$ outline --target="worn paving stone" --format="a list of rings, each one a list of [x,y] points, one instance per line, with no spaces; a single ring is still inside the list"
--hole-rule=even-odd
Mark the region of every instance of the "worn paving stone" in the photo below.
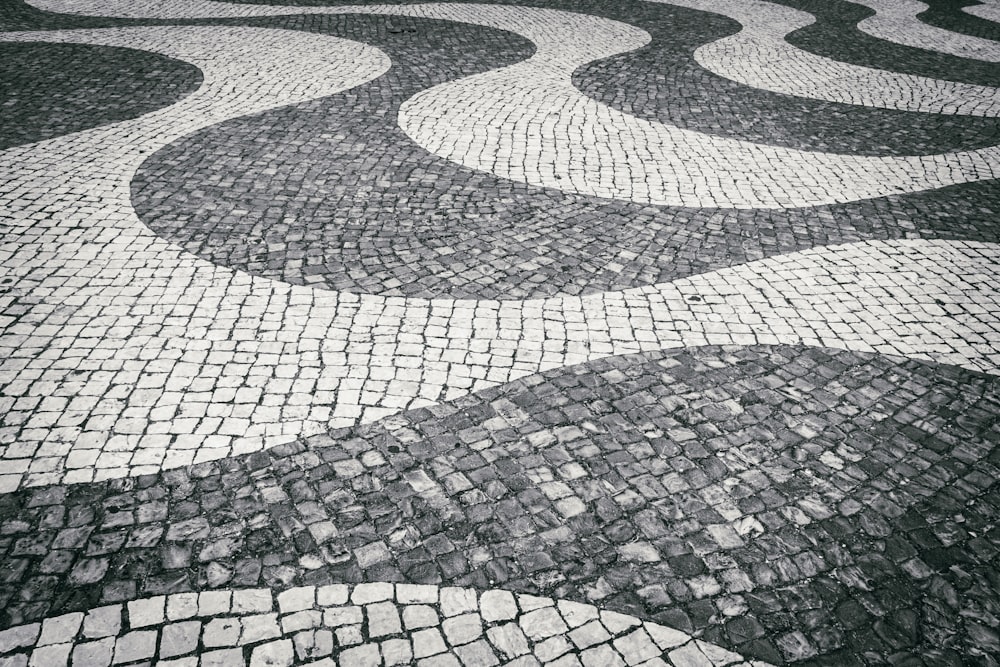
[[[784,1],[736,6],[706,0],[343,7],[346,2],[11,0],[0,5],[0,664],[995,664],[1000,653],[997,582],[996,27],[956,1]],[[703,55],[757,34],[741,67],[771,68],[760,89]],[[816,61],[840,63],[840,86],[820,85]],[[650,195],[661,174],[686,183],[673,198]],[[816,17],[800,29],[766,17]]]
[[[317,595],[311,586],[328,581],[384,581],[507,589],[590,603],[697,634],[712,643],[776,663],[812,658],[849,664],[874,654],[981,656],[991,634],[996,488],[999,388],[992,376],[874,355],[783,347],[728,347],[614,358],[548,373],[435,407],[236,459],[129,481],[67,487],[67,513],[80,504],[135,507],[155,498],[168,504],[169,523],[204,514],[214,529],[171,537],[197,550],[217,530],[238,531],[243,547],[223,562],[246,573],[241,585],[300,586],[279,594],[285,615],[309,614]],[[55,577],[47,597],[19,603],[37,584],[34,567],[43,557],[29,556],[21,578],[3,586],[8,625],[40,619],[51,609],[86,609],[100,599],[110,580],[63,590]],[[572,646],[635,629],[631,617],[606,614],[589,629],[570,610],[557,614],[544,604],[526,611],[528,638],[540,642],[552,634],[569,636]],[[465,617],[474,597],[446,588],[440,596],[405,589],[414,606],[398,627],[419,629],[439,618],[422,610],[441,605],[444,636],[469,644],[484,630],[446,621]],[[141,594],[161,592],[158,546],[120,549],[112,558],[144,582]],[[294,498],[319,498],[340,537],[318,546],[300,519]],[[3,497],[5,512],[31,525],[43,515],[27,491]],[[512,618],[511,601],[486,592],[479,614],[498,626]],[[360,628],[366,612],[348,605],[322,620],[327,627]],[[204,563],[187,570],[177,584],[185,591],[205,587]],[[357,548],[375,542],[386,545],[389,560],[358,561]],[[393,587],[375,583],[355,593],[373,608]],[[568,496],[579,498],[585,510],[566,520],[556,507]],[[206,598],[201,614],[227,613],[231,597],[219,592],[221,606]],[[268,503],[260,490],[280,486],[286,501]],[[447,484],[457,473],[473,481],[472,488]],[[348,478],[335,472],[350,460],[359,464]],[[96,514],[94,533],[101,533],[105,513]]]
[[[394,123],[395,108],[415,92],[441,80],[507,63],[530,54],[530,47],[508,36],[403,17],[388,20],[397,32],[386,30],[386,20],[309,16],[277,23],[364,40],[388,51],[395,65],[385,76],[341,96],[267,113],[256,131],[243,121],[219,124],[162,150],[142,166],[133,183],[133,201],[141,217],[158,233],[211,262],[296,284],[359,293],[431,297],[520,299],[561,293],[576,294],[653,284],[718,267],[811,246],[870,238],[995,238],[995,187],[972,184],[932,195],[916,194],[812,209],[787,211],[674,209],[603,200],[505,181],[427,156],[423,148],[411,144]],[[658,46],[603,60],[574,72],[575,85],[596,99],[628,111],[702,132],[829,151],[915,154],[996,143],[997,120],[903,113],[834,105],[803,114],[797,101],[711,77],[689,59],[694,47],[726,31],[700,12],[639,2],[615,16],[651,31]],[[869,114],[883,113],[892,125],[863,134],[858,126],[873,127]],[[455,49],[456,33],[468,33],[477,49]],[[263,209],[253,204],[265,191],[279,204]],[[748,130],[744,117],[782,126]],[[796,131],[786,118],[808,118],[809,126]],[[243,174],[242,182],[212,176],[223,172]],[[305,153],[321,172],[311,172],[300,163]],[[225,150],[233,143],[251,144],[237,155]],[[677,62],[685,63],[693,81],[684,81]],[[157,187],[164,179],[178,184],[172,191]],[[426,69],[428,52],[442,69]],[[853,137],[851,145],[837,144],[833,137]],[[691,90],[677,105],[676,89]],[[369,107],[387,105],[385,112],[370,114]],[[767,114],[759,111],[769,105],[785,105]],[[885,144],[895,136],[903,139],[896,148]],[[954,212],[966,210],[959,225]]]
[[[0,44],[0,80],[4,81],[0,101],[4,115],[3,129],[0,133],[0,149],[35,142],[104,124],[136,117],[175,102],[199,86],[202,80],[200,71],[192,65],[146,52],[95,46],[32,43],[28,44]]]
[[[536,664],[562,653],[567,658],[574,658],[553,643],[562,638],[554,636],[541,643],[527,639],[517,625],[532,623],[530,615],[541,604],[552,613],[559,614],[553,600],[526,595],[514,595],[515,620],[497,625],[479,614],[481,595],[472,589],[449,587],[451,594],[459,593],[471,602],[471,612],[417,631],[405,631],[397,626],[386,640],[384,629],[370,623],[353,627],[357,637],[345,642],[326,629],[306,633],[293,631],[265,639],[241,637],[234,648],[199,651],[196,628],[207,618],[162,626],[160,634],[159,663],[175,667],[182,665],[248,665],[252,667],[287,667],[316,657],[321,659],[312,665],[382,665],[427,664],[457,664],[480,667],[502,664],[515,665]],[[638,630],[617,630],[604,636],[602,645],[592,648],[590,654],[610,660],[607,664],[650,664],[685,666],[684,662],[672,663],[666,655],[667,648],[683,647],[686,653],[705,664],[750,666],[739,656],[668,628],[632,619],[627,628],[642,625]],[[135,662],[136,656],[149,653],[149,642],[157,632],[128,633],[126,627],[118,637],[109,637],[100,641],[39,646],[24,652],[24,647],[5,646],[0,649],[0,659],[6,664],[19,664],[30,657],[31,664],[62,664],[71,649],[75,660],[89,666]],[[392,586],[388,600],[373,605],[406,615],[413,609],[403,585]],[[326,617],[339,615],[347,601],[324,604],[316,602],[311,610]],[[456,622],[468,627],[487,628],[486,636],[470,640],[471,635],[455,629]],[[234,607],[222,621],[230,625],[245,625],[249,617],[240,615]],[[654,645],[649,636],[658,637],[666,632],[683,638],[669,645]],[[589,605],[577,605],[597,615],[600,611]],[[166,597],[169,605],[185,593]],[[245,594],[245,589],[229,591],[235,597]],[[596,664],[590,659],[583,655],[585,664]],[[144,599],[129,601],[140,606]],[[33,626],[20,626],[30,632]],[[349,587],[357,590],[366,584]]]

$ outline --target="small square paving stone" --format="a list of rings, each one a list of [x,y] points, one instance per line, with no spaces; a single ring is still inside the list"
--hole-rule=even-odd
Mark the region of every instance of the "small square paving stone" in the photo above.
[[[0,667],[28,667],[28,656],[25,654],[16,654],[14,655],[0,657]]]
[[[71,643],[64,643],[38,647],[32,653],[29,663],[30,667],[65,667],[68,663],[71,651],[73,647]]]
[[[667,627],[654,624],[644,624],[645,628],[660,650],[666,650],[680,646],[691,640],[690,636],[682,632]]]
[[[535,645],[533,651],[535,656],[539,658],[542,662],[548,662],[557,658],[572,650],[572,648],[567,639],[563,636],[556,636],[548,639]]]
[[[241,627],[239,618],[213,618],[204,627],[202,642],[207,647],[216,647],[235,646],[238,642],[240,637]]]
[[[164,660],[160,660],[156,663],[156,667],[198,667],[199,656],[191,656],[189,657],[179,658]]]
[[[234,591],[232,598],[232,613],[237,614],[268,612],[272,611],[273,603],[273,598],[270,589],[251,589]]]
[[[626,667],[626,663],[621,656],[609,646],[607,644],[593,647],[584,651],[580,654],[579,658],[584,667]]]
[[[317,627],[322,623],[323,617],[323,612],[313,609],[307,609],[281,617],[281,626],[284,634],[290,634],[298,631]]]
[[[568,628],[555,607],[547,607],[532,611],[522,615],[518,621],[527,636],[536,641],[567,632]]]
[[[462,666],[457,657],[451,654],[443,654],[423,659],[417,663],[418,667],[462,667]]]
[[[438,586],[410,584],[396,584],[396,600],[401,604],[433,604],[437,602],[439,589]]]
[[[476,590],[452,587],[441,588],[440,595],[440,603],[442,612],[446,618],[464,613],[476,611],[478,607]]]
[[[42,623],[41,633],[36,643],[37,646],[71,642],[80,628],[84,615],[81,611],[46,619]]]
[[[563,619],[570,628],[575,628],[599,617],[599,611],[595,606],[569,601],[562,600],[557,602],[557,606]]]
[[[281,631],[279,627],[276,613],[265,613],[245,616],[240,619],[242,629],[240,639],[240,644],[251,644],[262,640],[275,638],[281,635]]]
[[[169,596],[167,602],[167,618],[170,620],[180,620],[189,618],[198,615],[199,606],[197,593],[181,593]]]
[[[337,627],[345,625],[360,624],[363,620],[363,612],[361,607],[355,606],[347,606],[345,607],[336,607],[325,610],[323,614],[323,625],[330,627]]]
[[[743,660],[742,656],[719,646],[705,642],[700,640],[696,640],[696,645],[706,656],[712,662],[717,665],[730,664],[736,663]]]
[[[671,663],[675,665],[683,665],[693,667],[715,667],[713,663],[697,647],[693,641],[669,652],[668,657]]]
[[[322,607],[345,604],[348,600],[349,592],[348,586],[343,584],[333,584],[320,587],[317,590],[317,604]]]
[[[620,634],[626,630],[640,624],[639,619],[621,613],[606,611],[600,611],[600,617],[603,625],[614,635]]]
[[[39,623],[32,623],[8,629],[0,632],[0,653],[8,653],[17,648],[28,646],[33,646],[38,638],[41,626]]]
[[[482,626],[481,617],[477,614],[470,613],[459,616],[446,619],[442,624],[443,631],[450,645],[455,646],[470,642],[478,638],[482,635]]]
[[[438,654],[446,650],[447,647],[442,636],[438,629],[433,628],[412,633],[411,637],[413,644],[413,653],[415,658],[421,658]]]
[[[363,569],[367,569],[372,566],[386,561],[391,558],[391,553],[383,542],[375,542],[354,550],[354,554],[359,566]]]
[[[126,663],[151,658],[156,652],[157,631],[133,631],[118,638],[116,642],[115,647],[113,663],[118,664]]]
[[[155,596],[157,597],[132,601],[127,604],[129,622],[129,626],[133,629],[156,625],[163,623],[164,619],[166,598],[163,596]]]
[[[231,606],[231,591],[209,591],[200,593],[198,599],[198,615],[205,616],[219,615],[229,613]]]
[[[72,653],[72,664],[90,667],[106,667],[111,664],[115,643],[115,639],[108,637],[97,641],[81,643],[75,646]]]
[[[495,648],[508,660],[528,653],[530,649],[527,637],[516,623],[510,622],[492,627],[487,630],[487,636]]]
[[[284,639],[259,645],[254,648],[251,654],[250,667],[288,667],[294,663],[294,653],[293,644],[290,639]]]
[[[89,638],[116,637],[121,628],[123,606],[119,604],[96,608],[88,611],[83,622],[83,636]]]
[[[654,644],[646,631],[640,627],[629,634],[618,638],[612,643],[614,647],[625,659],[628,664],[632,665],[640,663],[658,656],[661,652]]]
[[[403,614],[402,616],[405,627],[409,630],[435,626],[440,622],[437,611],[432,607],[428,605],[406,605],[403,609]]]
[[[533,655],[525,655],[505,663],[505,667],[541,667],[542,663]],[[556,664],[556,662],[552,662],[551,664]]]
[[[337,628],[335,632],[338,643],[343,646],[351,646],[359,644],[364,641],[361,625],[348,625]]]
[[[611,636],[599,621],[592,621],[569,632],[568,635],[571,641],[580,649],[585,649],[598,644],[604,643],[611,640]]]
[[[356,605],[363,605],[375,602],[379,602],[394,599],[394,584],[381,582],[379,583],[372,583],[358,584],[351,593],[351,602]]]
[[[321,629],[317,630],[306,630],[298,633],[293,637],[293,641],[296,653],[301,660],[320,658],[330,655],[333,651],[334,645],[334,637],[333,632],[327,629]]]
[[[488,622],[500,621],[513,619],[518,614],[518,608],[513,595],[509,591],[499,590],[491,590],[483,593],[480,599],[480,612],[484,620]]]
[[[184,655],[192,652],[197,648],[202,626],[201,621],[185,621],[164,626],[161,631],[159,657],[172,657]]]
[[[299,611],[313,608],[315,604],[315,587],[309,586],[307,587],[298,587],[283,591],[277,595],[277,601],[281,614],[287,614]]]
[[[356,667],[381,667],[382,661],[377,644],[367,644],[360,646],[354,647],[341,652],[337,659],[341,665]]]
[[[381,643],[381,651],[384,662],[386,666],[397,665],[405,665],[410,663],[413,656],[411,646],[409,641],[404,639],[391,639]]]
[[[517,597],[517,599],[522,612],[527,612],[546,607],[549,607],[555,605],[553,599],[524,594]]]
[[[489,667],[500,664],[496,655],[488,643],[485,639],[483,639],[461,646],[455,648],[454,652],[467,667]]]
[[[242,649],[236,648],[225,649],[210,651],[201,655],[201,667],[246,667]]]
[[[401,622],[396,604],[392,602],[379,602],[381,603],[370,604],[365,607],[365,611],[368,621],[368,628],[369,636],[375,638],[402,632]]]

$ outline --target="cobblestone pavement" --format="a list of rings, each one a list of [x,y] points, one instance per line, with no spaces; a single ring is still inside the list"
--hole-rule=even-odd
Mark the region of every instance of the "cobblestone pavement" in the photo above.
[[[223,2],[214,0],[0,0],[0,667],[294,665],[1000,665],[1000,170],[1000,16],[997,2],[886,0],[495,0],[484,3]]]

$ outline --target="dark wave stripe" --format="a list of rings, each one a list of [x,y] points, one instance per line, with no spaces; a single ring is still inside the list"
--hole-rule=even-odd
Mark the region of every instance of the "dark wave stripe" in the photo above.
[[[355,17],[292,17],[250,21],[255,25],[316,30],[373,44],[389,53],[395,66],[380,79],[334,97],[222,123],[175,142],[147,159],[133,181],[133,203],[142,220],[160,235],[210,262],[291,283],[351,292],[428,297],[520,299],[561,293],[578,294],[648,285],[808,247],[877,238],[923,237],[997,241],[1000,194],[994,183],[970,184],[933,192],[820,208],[783,211],[744,211],[653,207],[569,194],[507,181],[439,159],[412,143],[394,123],[399,104],[416,92],[437,83],[528,57],[532,45],[511,34],[457,24],[414,19]]]
[[[692,57],[696,48],[741,30],[738,22],[715,14],[650,2],[630,10],[627,21],[648,31],[654,40],[647,48],[597,61],[579,69],[573,76],[574,85],[587,95],[613,107],[638,116],[710,134],[806,150],[867,155],[903,155],[928,154],[1000,144],[1000,120],[897,111],[791,97],[749,87],[704,70]]]
[[[1000,40],[1000,24],[964,12],[960,8],[980,4],[974,0],[922,0],[930,6],[926,11],[918,15],[919,19],[929,24],[956,32],[986,39]]]
[[[0,126],[0,149],[35,142],[102,125],[136,117],[175,102],[197,89],[202,81],[202,73],[195,66],[159,55],[132,49],[66,44],[22,43],[0,43],[0,107],[4,111]]]
[[[1,498],[2,626],[142,595],[220,587],[370,581],[399,581],[508,589],[592,603],[683,629],[740,652],[779,663],[860,664],[868,650],[905,660],[921,655],[959,661],[981,655],[983,634],[1000,594],[1000,582],[988,574],[996,557],[1000,467],[1000,379],[960,369],[841,351],[763,346],[747,348],[707,348],[611,358],[545,373],[453,401],[251,455],[137,479],[27,490]]]
[[[110,27],[136,24],[141,22],[134,20],[64,14],[43,11],[29,5],[23,0],[3,0],[0,4],[0,31],[47,30]]]
[[[604,16],[637,26],[651,33],[654,41],[645,48],[592,63],[577,70],[572,81],[583,93],[624,112],[705,133],[807,150],[870,155],[903,155],[926,154],[982,147],[1000,143],[1000,120],[903,112],[789,97],[748,87],[706,71],[692,59],[695,48],[738,31],[739,23],[720,15],[651,2],[610,3],[605,0],[520,2],[494,0],[489,4],[519,4],[550,7]],[[298,0],[297,6],[332,6],[351,4],[342,0]],[[258,0],[246,4],[275,4],[275,0]],[[891,48],[885,51],[888,63],[897,51]],[[962,75],[961,69],[939,78]],[[993,71],[994,84],[1000,84],[1000,75]]]
[[[995,87],[1000,85],[1000,69],[995,64],[957,57],[937,52],[900,45],[873,37],[857,29],[857,23],[874,14],[874,10],[842,0],[831,2],[827,0],[773,0],[777,2],[816,15],[817,22],[788,36],[787,41],[798,47],[838,60],[864,66],[895,71],[903,73]]]
[[[793,34],[788,41],[831,58],[860,65],[929,77],[989,86],[1000,86],[1000,74],[994,64],[980,62],[903,46],[875,38],[857,30],[856,23],[874,13],[871,9],[842,0],[770,0],[814,14],[818,20],[815,24]],[[655,21],[660,12],[657,4],[638,0],[611,1],[607,0],[483,0],[483,4],[500,4],[547,7],[604,16],[648,29],[644,23],[652,17]],[[317,6],[337,6],[357,4],[351,0],[235,0],[241,4]],[[700,12],[698,16],[708,24],[734,23],[723,17],[709,18]],[[931,0],[928,4],[946,6],[963,0]],[[387,4],[406,4],[406,0],[390,0]],[[675,9],[682,15],[692,10]],[[653,23],[652,30],[661,30]]]

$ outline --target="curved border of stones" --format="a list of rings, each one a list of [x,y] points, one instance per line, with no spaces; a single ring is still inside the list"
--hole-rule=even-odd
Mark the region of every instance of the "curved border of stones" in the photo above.
[[[538,47],[533,57],[511,66],[427,88],[401,104],[396,123],[411,140],[432,154],[463,166],[510,180],[567,192],[645,204],[748,209],[805,207],[928,190],[1000,177],[1000,146],[930,155],[885,158],[805,151],[714,136],[632,116],[590,99],[571,84],[572,72],[587,63],[645,46],[651,35],[631,25],[586,14],[517,5],[433,4],[293,8],[309,14],[370,13],[450,20],[515,32]],[[294,12],[290,7],[234,5],[206,0],[175,0],[166,7],[127,7],[97,0],[71,11],[131,16],[189,18],[243,16],[256,9],[261,16]],[[38,8],[67,9],[58,2],[32,0]],[[535,128],[546,128],[539,137]]]
[[[982,116],[1000,116],[1000,89],[855,65],[812,53],[788,42],[786,36],[816,22],[816,17],[809,13],[783,5],[755,0],[735,4],[719,0],[646,0],[722,15],[739,22],[742,26],[739,32],[704,44],[695,50],[694,59],[701,66],[717,75],[751,87],[799,97],[853,105],[929,113]]]
[[[1000,22],[1000,4],[994,0],[979,0],[983,4],[970,6],[962,7],[963,11],[975,17],[994,22]]]
[[[918,0],[848,0],[876,11],[874,15],[861,21],[856,25],[859,30],[877,38],[907,46],[935,51],[960,57],[991,62],[1000,62],[1000,42],[955,32],[923,22],[917,16],[928,9],[928,5]]]
[[[667,627],[589,605],[505,591],[407,584],[368,583],[297,587],[275,594],[268,588],[227,590],[154,596],[52,617],[0,631],[0,663],[11,666],[68,664],[104,667],[157,659],[159,667],[188,667],[216,665],[286,666],[314,659],[313,665],[369,665],[432,664],[436,666],[541,665],[625,665],[695,667],[767,667],[767,663],[744,660],[741,656]]]

